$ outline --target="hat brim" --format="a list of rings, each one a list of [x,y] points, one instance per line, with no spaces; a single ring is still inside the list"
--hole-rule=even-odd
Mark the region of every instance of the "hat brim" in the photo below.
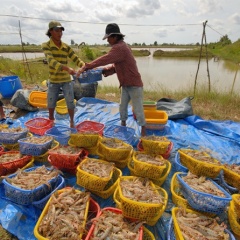
[[[54,28],[60,28],[64,31],[65,30],[64,27],[60,26],[55,26]],[[46,33],[46,35],[49,35],[50,34],[50,30],[53,28],[50,29],[48,29]]]
[[[126,36],[121,33],[111,33],[109,34],[105,34],[102,40],[104,40],[108,38],[110,36],[115,34],[116,35],[120,35],[124,37]]]

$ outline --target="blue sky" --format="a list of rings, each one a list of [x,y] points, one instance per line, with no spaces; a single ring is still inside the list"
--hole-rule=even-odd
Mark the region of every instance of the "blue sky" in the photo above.
[[[230,39],[234,42],[240,38],[240,14],[239,9],[240,5],[239,0],[136,0],[120,0],[116,1],[104,0],[41,0],[1,0],[0,19],[1,31],[0,44],[20,44],[19,24],[21,26],[22,41],[36,44],[40,44],[48,39],[45,33],[48,27],[48,22],[53,19],[60,20],[65,29],[63,37],[63,41],[70,43],[72,39],[76,43],[84,42],[88,44],[103,44],[107,42],[102,40],[104,34],[106,25],[112,22],[119,24],[122,33],[126,35],[125,40],[128,44],[137,43],[153,44],[156,40],[159,44],[168,43],[184,44],[201,42],[203,27],[203,22],[207,21],[206,34],[207,42],[217,42],[222,36],[227,34]]]

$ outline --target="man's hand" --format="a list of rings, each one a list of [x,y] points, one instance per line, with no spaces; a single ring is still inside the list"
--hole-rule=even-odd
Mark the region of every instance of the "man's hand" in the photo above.
[[[84,72],[85,70],[84,66],[80,68],[76,73],[76,77],[79,78],[80,74]]]

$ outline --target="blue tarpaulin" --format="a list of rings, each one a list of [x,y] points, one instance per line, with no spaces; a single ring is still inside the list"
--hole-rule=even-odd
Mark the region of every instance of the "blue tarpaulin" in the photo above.
[[[175,170],[174,163],[175,154],[179,148],[188,148],[209,150],[213,156],[223,163],[240,164],[240,123],[231,121],[215,121],[202,119],[198,116],[194,115],[184,119],[174,120],[169,120],[163,130],[147,130],[147,135],[153,135],[166,136],[173,144],[173,148],[169,160],[172,164],[172,169],[166,181],[162,186],[169,194],[168,205],[165,212],[155,226],[147,227],[154,235],[157,240],[163,240],[167,239],[167,234],[168,224],[171,217],[171,208],[174,206],[171,200],[170,187],[170,180]],[[41,212],[32,206],[21,206],[13,203],[4,197],[4,189],[1,183],[0,188],[1,197],[0,200],[0,222],[3,227],[21,240],[32,240],[36,239],[33,234],[33,230],[37,220]],[[87,120],[97,121],[105,124],[105,127],[115,124],[120,126],[119,109],[119,104],[114,102],[110,102],[94,98],[82,98],[77,102],[75,116],[75,124]],[[40,110],[36,112],[30,112],[24,116],[14,121],[11,127],[22,126],[23,128],[25,122],[35,117],[48,117],[48,111]],[[140,128],[133,116],[132,109],[133,108],[129,107],[127,125],[135,130],[135,135],[132,144],[135,150],[140,137]],[[93,195],[92,197],[98,202],[101,208],[109,206],[116,206],[112,198],[104,199]],[[69,126],[69,116],[55,113],[56,125],[60,125]],[[79,187],[76,183],[76,175],[64,175],[67,186]],[[128,175],[129,171],[126,167],[123,171],[123,175]]]

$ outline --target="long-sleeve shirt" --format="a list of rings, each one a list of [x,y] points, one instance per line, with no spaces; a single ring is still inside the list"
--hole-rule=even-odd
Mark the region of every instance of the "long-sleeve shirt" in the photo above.
[[[84,64],[84,62],[80,60],[80,59],[75,53],[70,46],[65,43],[61,42],[61,47],[59,48],[55,45],[51,38],[50,39],[49,41],[42,44],[42,48],[48,63],[49,69],[49,78],[50,82],[55,83],[70,82],[71,78],[68,72],[63,70],[62,69],[62,65],[67,65],[68,63],[68,58],[70,58],[78,67],[82,67]]]
[[[112,66],[108,68],[108,73],[112,74],[116,72],[120,84],[120,88],[122,86],[133,86],[142,87],[143,85],[142,79],[137,67],[136,60],[135,60],[130,48],[125,42],[121,40],[117,43],[113,45],[110,51],[106,54],[89,63],[86,63],[84,68],[87,69],[92,69],[97,67],[104,66],[110,64],[112,64]]]

